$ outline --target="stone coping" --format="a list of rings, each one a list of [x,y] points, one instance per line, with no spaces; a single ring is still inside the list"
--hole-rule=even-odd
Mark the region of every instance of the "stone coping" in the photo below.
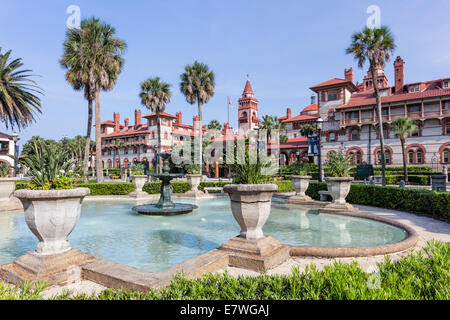
[[[75,189],[55,190],[32,190],[22,189],[14,191],[13,195],[18,198],[35,200],[46,199],[58,199],[65,198],[84,197],[90,193],[90,188],[73,188]]]
[[[400,222],[390,219],[363,212],[328,212],[323,214],[334,214],[367,219],[377,221],[401,228],[407,232],[407,237],[404,239],[398,242],[382,245],[359,247],[334,247],[312,246],[300,246],[290,245],[291,249],[290,252],[291,256],[300,256],[323,257],[330,258],[353,257],[365,257],[388,254],[403,251],[412,247],[418,242],[419,237],[416,231],[412,228]]]
[[[273,192],[278,190],[278,186],[275,184],[230,184],[223,186],[224,193],[225,192],[230,192],[228,191],[235,192],[265,192],[263,191]]]

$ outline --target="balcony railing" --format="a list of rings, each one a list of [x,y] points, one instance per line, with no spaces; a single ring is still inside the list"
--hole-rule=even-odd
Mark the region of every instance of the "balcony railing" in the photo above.
[[[9,153],[10,155],[9,150],[0,150],[0,155],[9,155]]]

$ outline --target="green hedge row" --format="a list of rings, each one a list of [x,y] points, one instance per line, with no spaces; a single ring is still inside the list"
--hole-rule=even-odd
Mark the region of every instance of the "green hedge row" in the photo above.
[[[189,184],[185,181],[171,181],[170,183],[173,188],[173,193],[184,193],[190,190]],[[144,184],[143,191],[144,191],[150,194],[158,194],[160,193],[161,185],[162,183],[158,181],[159,182],[148,182]]]
[[[85,187],[90,189],[90,196],[101,195],[126,195],[135,190],[132,183],[88,183],[84,184],[84,183],[79,185],[79,187]]]
[[[430,183],[430,177],[427,175],[408,175],[408,179],[409,183],[411,183],[423,185],[429,185]],[[400,182],[400,180],[404,180],[404,176],[405,175],[402,174],[398,175],[386,175],[386,183],[389,184],[396,184]]]
[[[385,186],[379,186],[356,184],[352,184],[350,191],[346,199],[349,203],[359,204],[411,212],[421,214],[429,215],[446,220],[450,220],[450,193],[446,192],[438,192],[427,190],[405,188]],[[327,189],[326,183],[315,183],[311,182],[305,193],[314,199],[319,199],[318,191]]]
[[[65,293],[51,298],[58,300],[206,300],[392,300],[450,300],[450,283],[449,271],[450,265],[450,243],[431,241],[417,253],[412,252],[396,261],[386,259],[378,264],[377,272],[366,273],[355,260],[347,265],[338,260],[320,270],[313,264],[308,265],[303,272],[297,267],[293,268],[291,273],[286,275],[275,275],[264,274],[256,276],[244,276],[234,277],[228,273],[205,274],[196,279],[189,279],[178,273],[168,285],[158,290],[151,289],[147,292],[118,289],[107,289],[97,294],[69,294]],[[29,287],[25,289],[24,285],[18,287],[8,286],[0,282],[0,300],[10,300],[14,299],[29,300],[40,299],[44,286]]]

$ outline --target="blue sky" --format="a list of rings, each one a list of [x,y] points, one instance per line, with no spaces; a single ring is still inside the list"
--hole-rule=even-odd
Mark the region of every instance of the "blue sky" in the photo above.
[[[259,100],[260,117],[265,114],[284,115],[287,107],[291,107],[293,114],[298,114],[310,101],[310,86],[334,77],[344,78],[344,68],[354,67],[354,80],[361,80],[367,69],[359,70],[353,58],[345,53],[353,33],[363,28],[369,15],[365,12],[369,5],[378,5],[381,10],[381,23],[391,28],[397,47],[393,57],[400,55],[404,59],[406,82],[436,79],[450,76],[450,18],[450,0],[418,1],[336,1],[204,0],[130,1],[108,0],[82,1],[50,1],[0,0],[0,46],[3,52],[12,48],[13,57],[21,57],[26,67],[39,76],[36,80],[46,93],[41,99],[43,112],[38,121],[20,132],[21,144],[35,134],[58,140],[63,136],[84,135],[86,130],[87,104],[81,92],[74,91],[65,81],[64,71],[59,65],[65,35],[68,5],[80,6],[82,19],[95,16],[116,28],[117,36],[128,43],[124,68],[113,91],[101,93],[102,120],[112,119],[113,112],[121,112],[121,122],[128,117],[134,124],[134,109],[141,108],[144,115],[148,111],[139,103],[139,83],[149,77],[158,76],[163,80],[172,84],[172,100],[166,109],[168,113],[183,112],[183,122],[190,124],[198,109],[186,102],[179,90],[179,76],[186,65],[198,60],[207,64],[216,73],[216,94],[203,109],[204,123],[214,119],[224,122],[227,118],[227,96],[231,97],[234,107],[230,112],[231,125],[237,127],[237,99],[241,96],[248,74],[256,96]],[[389,83],[393,84],[392,59],[386,67]],[[11,133],[4,125],[0,123],[0,131]]]

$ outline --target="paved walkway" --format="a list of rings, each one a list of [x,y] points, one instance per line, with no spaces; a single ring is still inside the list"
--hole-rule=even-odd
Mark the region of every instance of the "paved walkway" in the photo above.
[[[361,211],[399,221],[415,229],[419,236],[419,240],[413,250],[417,250],[425,246],[427,241],[434,239],[446,242],[450,242],[450,224],[445,222],[426,217],[398,211],[359,205],[354,205]],[[330,259],[326,258],[302,257],[293,257],[282,264],[268,271],[268,274],[290,274],[293,267],[299,267],[302,272],[308,264],[314,263],[320,270],[326,265],[332,264],[335,260],[339,260],[345,263],[356,261],[367,272],[372,272],[376,270],[376,263],[383,262],[385,256],[375,256],[371,257]],[[88,294],[97,293],[106,288],[104,287],[90,281],[79,281],[63,287],[53,287],[47,288],[42,295],[47,298],[60,293],[64,290],[70,290],[74,293],[84,293]],[[225,268],[231,276],[235,276],[244,275],[255,276],[259,274],[258,272],[231,267]],[[389,255],[394,261],[405,255],[410,253],[411,249],[402,252]]]

